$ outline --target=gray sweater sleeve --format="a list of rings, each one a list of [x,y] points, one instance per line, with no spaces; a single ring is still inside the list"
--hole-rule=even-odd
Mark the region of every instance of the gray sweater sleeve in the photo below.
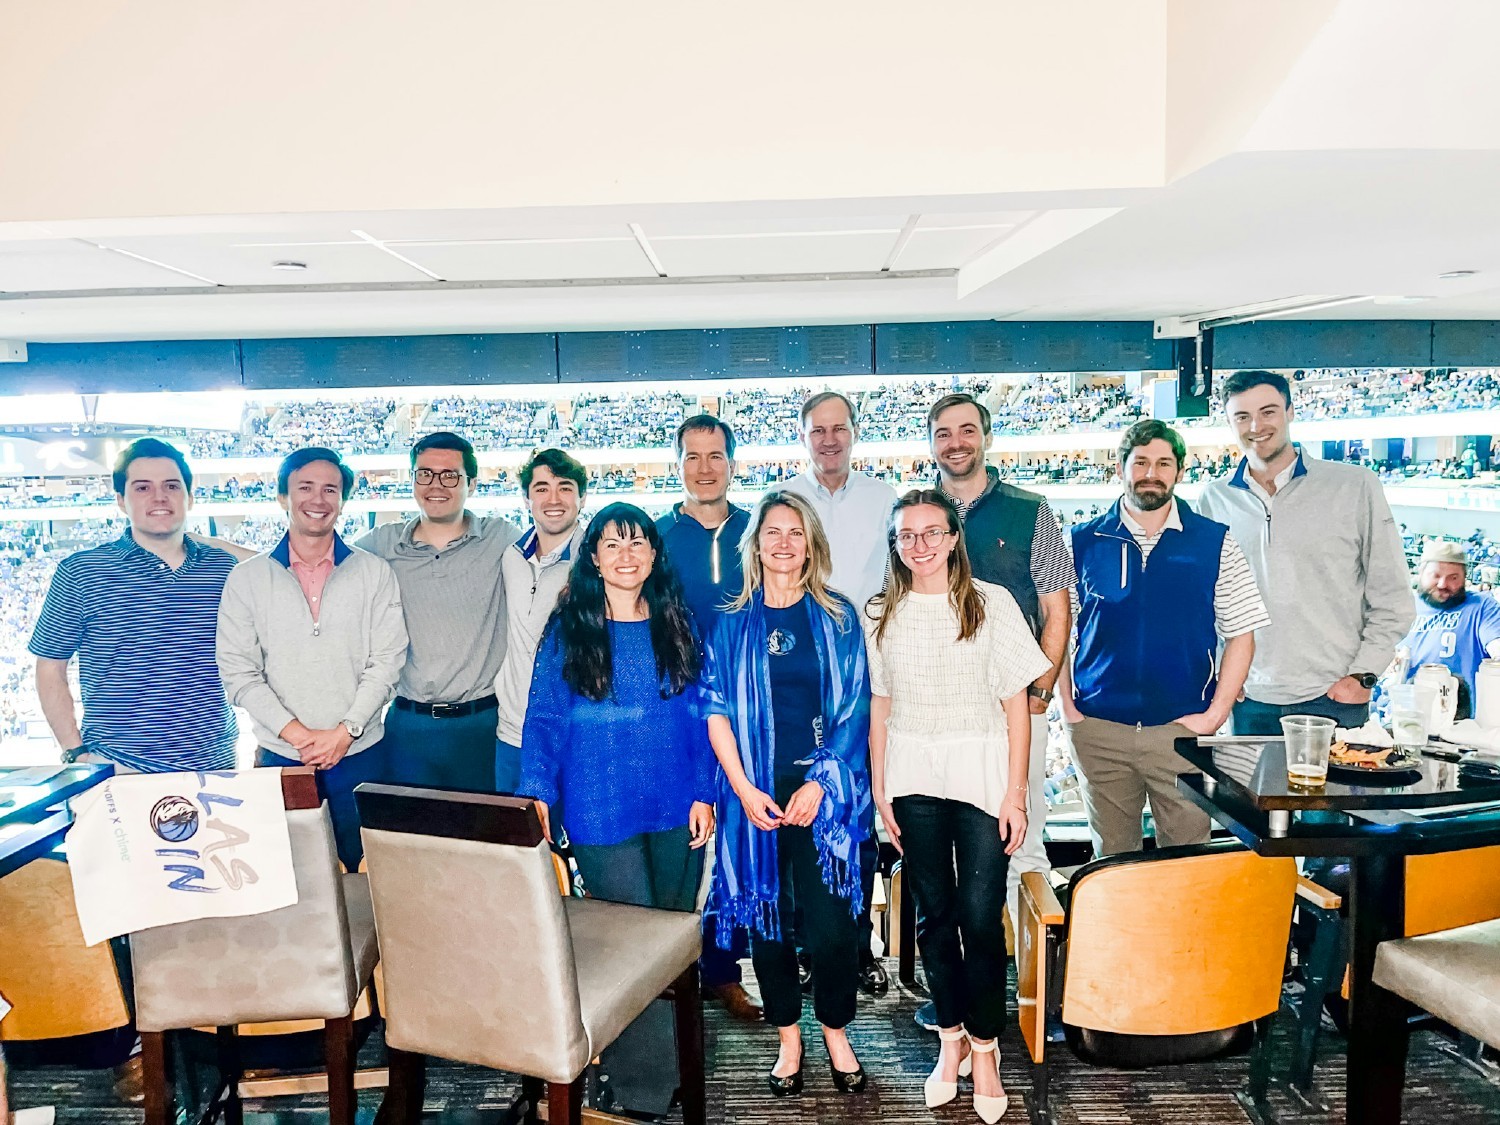
[[[230,573],[225,585],[219,611],[216,641],[216,660],[229,702],[246,710],[254,722],[270,732],[278,734],[296,717],[284,704],[267,682],[263,648],[250,589],[255,576],[251,568],[237,568]]]
[[[1367,472],[1363,499],[1364,533],[1366,548],[1364,595],[1364,620],[1358,652],[1350,672],[1382,673],[1393,659],[1396,647],[1406,635],[1415,618],[1414,598],[1400,532],[1377,478]]]
[[[379,574],[371,594],[369,611],[371,615],[369,649],[354,697],[345,717],[357,725],[368,726],[391,699],[407,654],[408,638],[398,584],[393,569],[382,560],[379,564]]]

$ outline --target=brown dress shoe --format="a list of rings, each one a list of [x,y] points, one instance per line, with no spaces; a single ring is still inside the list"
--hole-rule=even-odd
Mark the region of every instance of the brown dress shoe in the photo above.
[[[144,1082],[142,1056],[136,1055],[114,1069],[113,1091],[117,1099],[126,1104],[139,1105],[144,1103]]]
[[[754,1002],[741,984],[736,982],[721,986],[713,990],[711,994],[717,999],[732,1019],[744,1022],[760,1022],[763,1017],[762,1009]]]

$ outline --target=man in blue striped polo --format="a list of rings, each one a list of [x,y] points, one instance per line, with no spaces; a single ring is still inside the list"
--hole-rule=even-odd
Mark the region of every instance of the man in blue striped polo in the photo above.
[[[43,712],[66,761],[113,764],[118,773],[234,769],[237,729],[215,661],[216,624],[222,591],[236,560],[224,550],[192,541],[183,531],[192,503],[192,473],[182,453],[165,441],[143,437],[121,451],[112,476],[118,506],[130,518],[127,532],[113,542],[68,556],[58,566],[28,648],[37,657],[36,684]],[[68,680],[68,664],[77,656],[83,711],[81,726]]]

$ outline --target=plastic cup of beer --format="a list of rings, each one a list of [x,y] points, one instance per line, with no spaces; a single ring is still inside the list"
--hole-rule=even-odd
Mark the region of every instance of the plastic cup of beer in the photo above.
[[[1336,724],[1333,719],[1320,716],[1292,715],[1280,719],[1284,740],[1289,784],[1303,787],[1316,787],[1326,782],[1330,749]]]

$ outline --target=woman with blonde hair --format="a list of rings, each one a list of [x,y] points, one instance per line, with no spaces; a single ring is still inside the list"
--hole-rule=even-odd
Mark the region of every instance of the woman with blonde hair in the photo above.
[[[940,1027],[941,1055],[923,1090],[930,1108],[953,1100],[959,1077],[973,1071],[975,1112],[986,1122],[997,1122],[1009,1104],[999,1077],[998,1037],[1005,1019],[1006,955],[1003,932],[1008,856],[1021,845],[1027,830],[1027,784],[1031,727],[1026,688],[1050,667],[1012,596],[1003,587],[973,579],[957,510],[939,489],[912,490],[896,502],[889,527],[890,578],[885,592],[870,601],[865,617],[872,688],[870,743],[873,796],[886,830],[903,857],[903,871],[917,909],[917,939]]]
[[[830,547],[816,515],[802,496],[776,489],[761,497],[740,544],[745,584],[709,641],[706,665],[710,741],[722,767],[714,891],[721,945],[739,928],[748,929],[766,1020],[778,1028],[781,1049],[767,1081],[776,1097],[801,1093],[804,1052],[798,1025],[803,1006],[795,948],[791,938],[793,903],[800,909],[812,963],[814,1012],[822,1026],[834,1084],[844,1094],[862,1091],[867,1080],[844,1030],[854,1017],[859,968],[856,920],[863,909],[858,845],[873,831],[868,765],[869,687],[863,634],[854,605],[826,585],[831,567]]]

